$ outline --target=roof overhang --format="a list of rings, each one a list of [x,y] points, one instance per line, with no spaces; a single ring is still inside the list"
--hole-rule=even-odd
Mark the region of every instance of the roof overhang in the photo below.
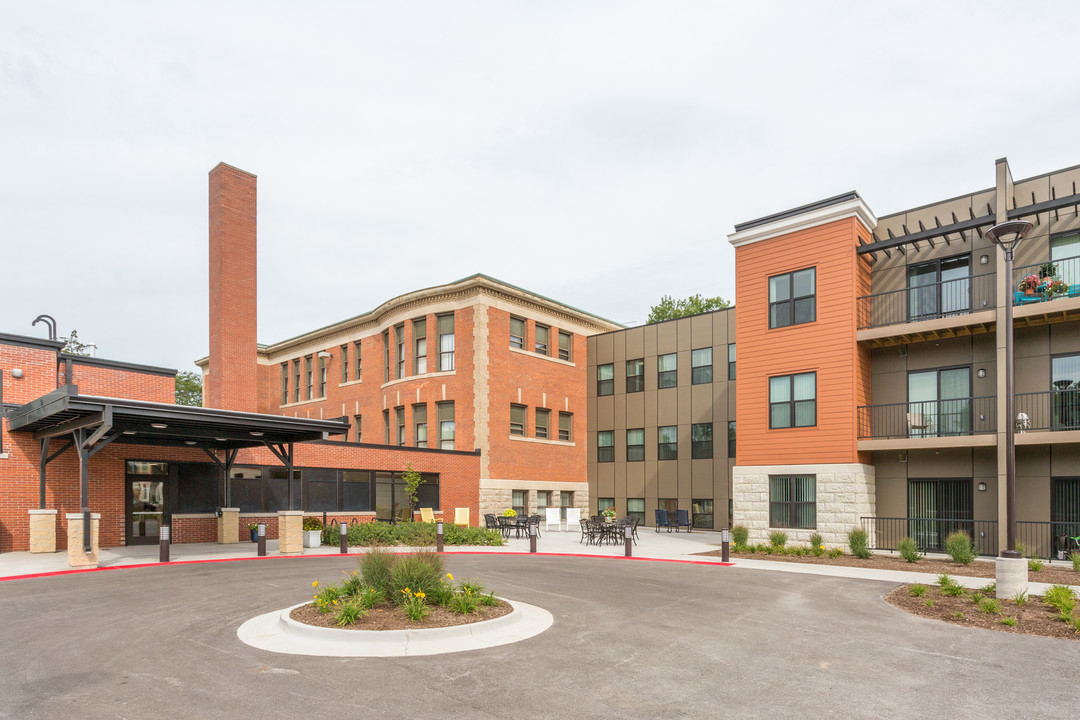
[[[839,220],[855,217],[868,231],[873,231],[877,224],[877,218],[857,192],[852,191],[844,194],[734,226],[736,231],[727,237],[732,246],[738,247],[808,229]]]

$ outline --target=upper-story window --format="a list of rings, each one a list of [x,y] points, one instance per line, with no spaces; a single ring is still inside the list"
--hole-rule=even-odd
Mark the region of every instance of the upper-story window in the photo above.
[[[526,333],[526,320],[512,316],[510,319],[510,348],[522,349],[524,348]]]
[[[305,399],[309,400],[313,398],[313,357],[309,355],[305,357],[305,373],[306,381],[305,386],[306,390]]]
[[[455,351],[454,320],[454,314],[437,315],[437,325],[439,352],[439,371],[449,371],[454,369],[455,365],[455,361],[454,357]]]
[[[396,360],[396,378],[399,379],[405,377],[405,351],[404,328],[404,324],[399,324],[394,328],[395,334]]]
[[[769,377],[770,428],[810,427],[816,425],[816,372]]]
[[[301,398],[301,370],[300,359],[295,359],[293,363],[294,386],[293,387],[293,402],[299,402]]]
[[[769,328],[777,328],[812,322],[816,320],[816,291],[815,268],[805,269],[769,278]]]
[[[512,404],[510,414],[510,435],[525,436],[525,422],[526,406],[514,404]]]
[[[907,266],[908,306],[909,320],[931,319],[949,315],[966,313],[971,310],[971,254],[965,254],[948,258],[939,259]]]
[[[384,382],[389,382],[390,378],[390,345],[389,330],[383,332],[384,356]]]
[[[670,388],[677,386],[677,355],[673,353],[658,356],[658,388]]]
[[[597,431],[597,462],[614,462],[614,431]]]
[[[549,437],[550,410],[541,408],[536,408],[535,413],[535,422],[534,433],[536,438],[541,438],[545,439]]]
[[[344,383],[349,381],[349,366],[348,345],[346,344],[340,346],[341,368],[341,382]]]
[[[570,333],[559,331],[558,335],[559,343],[558,357],[562,360],[567,361],[572,361],[572,336]]]
[[[413,406],[414,442],[416,447],[426,448],[428,446],[427,439],[427,408],[426,404],[418,404]]]
[[[454,404],[451,400],[450,402],[442,402],[437,404],[437,411],[439,426],[439,448],[446,450],[453,450],[455,446],[455,413]]]
[[[288,403],[288,377],[289,373],[288,362],[286,362],[281,364],[281,404],[284,405]]]
[[[728,345],[728,380],[736,380],[736,343],[732,343]]]
[[[326,398],[327,367],[327,357],[320,353],[318,357],[318,369],[319,373],[318,378],[318,397]]]
[[[691,354],[691,364],[692,368],[691,377],[692,384],[704,384],[712,382],[712,348],[704,348],[693,350]]]
[[[426,318],[421,318],[413,321],[414,363],[414,374],[418,375],[427,373],[426,330]]]
[[[361,355],[361,341],[356,341],[354,344],[354,350],[355,380],[359,381],[362,380]]]
[[[572,440],[572,422],[573,414],[565,412],[559,412],[559,431],[558,438],[559,440],[568,442]]]
[[[644,359],[626,360],[626,393],[642,392],[644,389]]]
[[[614,365],[611,363],[597,366],[597,395],[600,396],[612,395],[614,391]]]
[[[397,440],[397,445],[401,446],[405,446],[405,411],[404,407],[397,407],[395,410],[395,425]]]
[[[550,329],[546,326],[535,324],[535,353],[543,355],[549,355],[549,343]]]
[[[677,438],[678,430],[677,426],[662,426],[658,428],[658,460],[676,460],[678,457],[678,445]]]
[[[1080,232],[1072,232],[1053,236],[1050,242],[1051,262],[1056,265],[1057,278],[1070,286],[1070,290],[1080,282]]]

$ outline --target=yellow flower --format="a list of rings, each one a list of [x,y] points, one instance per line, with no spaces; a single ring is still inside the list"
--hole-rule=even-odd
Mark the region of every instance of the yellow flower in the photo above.
[[[453,580],[453,578],[452,574],[448,573],[447,572],[446,576],[448,579]]]
[[[426,598],[426,594],[422,592],[419,592],[414,595],[417,597],[422,598]]]
[[[318,585],[318,581],[316,580],[312,582],[312,587],[317,587]]]

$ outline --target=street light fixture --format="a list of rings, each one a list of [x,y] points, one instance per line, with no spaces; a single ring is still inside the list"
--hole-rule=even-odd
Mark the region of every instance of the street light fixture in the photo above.
[[[1006,451],[1006,549],[1000,553],[1002,558],[1017,559],[1022,557],[1016,549],[1015,452],[1014,390],[1013,305],[1011,294],[1007,294],[1005,301],[1005,363],[1006,385],[1005,389]],[[986,237],[1002,248],[1005,262],[1004,273],[1008,289],[1012,286],[1014,252],[1033,227],[1033,223],[1025,220],[1014,220],[995,225],[986,232]]]

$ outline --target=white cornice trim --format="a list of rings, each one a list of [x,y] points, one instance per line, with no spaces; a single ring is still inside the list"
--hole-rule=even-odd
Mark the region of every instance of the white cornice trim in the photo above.
[[[727,235],[728,240],[734,247],[738,247],[796,232],[854,216],[868,231],[873,231],[877,224],[877,218],[866,203],[860,197],[855,199],[795,216],[785,217],[772,222]]]

